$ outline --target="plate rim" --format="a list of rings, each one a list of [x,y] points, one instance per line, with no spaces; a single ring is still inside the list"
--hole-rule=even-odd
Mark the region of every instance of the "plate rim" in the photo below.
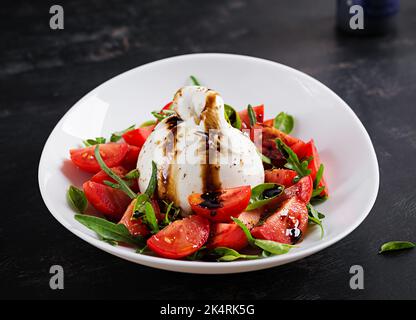
[[[316,253],[338,242],[355,230],[365,219],[370,213],[377,199],[380,182],[380,175],[377,157],[374,146],[368,133],[361,121],[348,104],[326,85],[309,75],[301,71],[280,63],[262,58],[245,55],[225,53],[191,53],[193,54],[178,55],[150,62],[125,71],[105,81],[84,95],[71,106],[60,119],[49,134],[43,147],[38,166],[38,184],[42,198],[50,214],[67,229],[78,237],[97,248],[128,261],[164,270],[188,273],[211,274],[222,274],[246,272],[260,270],[293,262]],[[328,94],[332,96],[352,117],[357,124],[371,150],[369,157],[373,164],[372,169],[376,181],[366,206],[354,223],[350,225],[342,232],[325,242],[319,243],[304,251],[293,251],[284,255],[270,257],[266,259],[235,261],[228,263],[175,260],[137,253],[113,246],[75,228],[71,225],[60,215],[53,212],[51,204],[42,185],[41,176],[43,172],[42,165],[45,161],[46,151],[54,134],[74,108],[87,98],[92,95],[110,82],[127,76],[131,73],[136,72],[141,69],[150,68],[153,64],[169,63],[175,61],[197,58],[212,58],[244,59],[280,67],[316,83]]]

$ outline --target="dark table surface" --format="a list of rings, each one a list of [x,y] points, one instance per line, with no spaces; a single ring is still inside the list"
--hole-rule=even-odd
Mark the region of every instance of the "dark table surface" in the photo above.
[[[414,162],[416,154],[416,1],[403,1],[396,33],[377,38],[352,38],[337,33],[334,28],[334,1],[290,1],[228,1],[143,1],[59,1],[65,11],[65,30],[49,30],[49,3],[37,1],[2,1],[0,15],[0,140],[2,149],[0,153],[1,201],[3,207],[0,228],[0,298],[101,298],[176,299],[380,299],[416,298],[416,250],[385,256],[377,255],[379,245],[386,241],[399,239],[416,241],[416,172]],[[122,72],[145,63],[163,58],[193,52],[225,52],[251,55],[277,61],[308,73],[330,87],[352,107],[367,129],[375,146],[380,166],[381,183],[377,201],[368,218],[352,234],[333,246],[301,261],[263,271],[231,275],[190,275],[157,270],[131,263],[102,252],[71,234],[50,215],[41,198],[37,182],[37,169],[42,148],[50,132],[61,117],[79,98],[104,81]],[[65,271],[65,289],[52,291],[49,287],[49,267],[54,264],[62,265]],[[362,265],[365,272],[365,290],[351,290],[349,286],[349,268],[355,264]]]

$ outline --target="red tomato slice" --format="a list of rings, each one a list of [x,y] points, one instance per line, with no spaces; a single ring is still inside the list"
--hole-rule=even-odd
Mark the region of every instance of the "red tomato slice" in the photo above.
[[[129,170],[129,171],[135,169],[137,165],[137,162],[138,158],[141,148],[132,145],[128,145],[128,150],[125,157],[122,162],[122,164],[125,168]]]
[[[272,170],[266,170],[265,173],[265,182],[270,183],[275,183],[280,184],[285,186],[286,188],[291,186],[294,185],[294,179],[297,175],[296,171],[287,169],[274,169]]]
[[[144,143],[148,137],[152,132],[155,126],[156,125],[151,125],[153,126],[149,126],[135,129],[127,132],[123,134],[123,138],[128,144],[136,146],[141,148]]]
[[[227,222],[231,221],[231,217],[235,217],[245,209],[250,201],[251,191],[250,186],[244,186],[240,187],[227,189],[217,192],[213,192],[202,194],[192,194],[188,197],[188,201],[193,211],[197,214],[216,222]]]
[[[312,159],[308,167],[311,171],[311,176],[314,182],[316,177],[317,171],[318,171],[321,164],[320,158],[313,139],[312,138],[305,146],[303,150],[304,150],[304,156],[305,158],[312,157]],[[327,184],[324,177],[322,177],[318,186],[319,187],[323,187],[325,188],[320,195],[323,196],[328,196],[328,189]]]
[[[275,241],[280,243],[293,244],[299,241],[304,235],[307,229],[308,223],[308,212],[305,203],[296,197],[294,197],[285,201],[279,210],[267,218],[263,224],[252,229],[251,233],[255,238]]]
[[[110,219],[114,221],[119,221],[127,207],[132,200],[123,192],[102,184],[91,181],[86,181],[83,185],[84,192],[87,199],[92,206],[105,215]]]
[[[256,120],[258,123],[262,123],[264,119],[264,105],[260,105],[252,108],[255,113],[256,115]],[[250,128],[250,122],[247,108],[237,113],[240,115],[240,118],[245,125],[246,128]]]
[[[70,156],[73,163],[81,169],[88,172],[93,173],[98,173],[101,169],[94,155],[95,146],[88,147],[79,149],[74,149],[70,150]],[[99,149],[101,157],[108,167],[112,167],[120,165],[126,154],[128,150],[128,146],[126,144],[110,143],[99,145]]]
[[[159,256],[172,259],[180,259],[194,253],[200,249],[208,239],[210,227],[208,220],[198,215],[191,215],[190,217],[175,221],[151,237],[147,241],[147,246]]]
[[[236,223],[232,222],[233,223],[219,223],[213,224],[212,228],[211,237],[207,245],[208,248],[211,249],[219,247],[226,247],[231,248],[235,250],[240,250],[248,245],[248,241],[246,236],[240,227]],[[238,217],[247,227],[250,231],[259,221],[262,213],[260,210],[254,210],[252,211],[242,212]]]
[[[119,223],[125,225],[129,231],[133,236],[137,236],[139,235],[144,237],[148,235],[150,233],[148,228],[147,227],[142,221],[141,219],[134,219],[132,220],[131,218],[133,214],[133,210],[136,199],[134,199],[130,204],[121,219]]]
[[[312,194],[313,188],[313,181],[310,175],[302,178],[295,184],[287,188],[283,192],[283,194],[272,200],[264,207],[269,212],[274,210],[280,206],[283,202],[291,198],[296,196],[298,199],[306,204],[309,203]]]

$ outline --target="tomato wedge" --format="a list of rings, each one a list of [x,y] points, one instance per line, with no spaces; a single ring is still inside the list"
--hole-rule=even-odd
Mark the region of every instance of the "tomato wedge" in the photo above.
[[[304,150],[304,156],[305,158],[312,157],[312,159],[308,167],[311,171],[311,176],[314,182],[318,171],[321,164],[320,158],[313,139],[312,139],[305,145]],[[318,188],[320,187],[324,187],[324,189],[320,195],[321,196],[329,196],[327,184],[325,179],[323,175],[318,186]]]
[[[308,224],[308,212],[305,203],[296,197],[292,197],[284,202],[280,208],[275,213],[268,217],[263,224],[252,229],[251,233],[255,238],[275,241],[277,242],[289,244],[294,244],[301,240],[306,232]]]
[[[131,170],[135,169],[137,165],[137,162],[138,158],[141,148],[132,145],[128,145],[128,150],[125,157],[122,162],[122,164],[126,169]]]
[[[219,247],[226,247],[231,248],[235,250],[240,250],[248,245],[248,241],[246,236],[240,227],[236,223],[233,222],[229,223],[219,223],[213,224],[211,234],[212,234],[207,245],[208,248],[211,249]],[[261,217],[262,212],[259,210],[254,210],[252,211],[242,212],[238,217],[247,227],[250,230],[258,223]]]
[[[131,219],[133,214],[133,210],[136,199],[134,199],[130,204],[119,222],[119,224],[124,224],[127,228],[129,230],[130,234],[134,236],[138,236],[139,235],[144,237],[148,235],[150,233],[148,228],[147,227],[142,221],[139,217],[139,219]]]
[[[276,183],[282,185],[286,188],[290,187],[295,184],[294,179],[297,175],[296,171],[287,169],[275,169],[271,170],[266,170],[265,173],[265,182],[270,183]]]
[[[198,215],[192,215],[181,220],[177,220],[170,224],[147,240],[147,246],[159,256],[172,259],[180,259],[196,252],[204,245],[208,238],[210,229],[210,225],[208,220]]]
[[[246,208],[250,200],[251,192],[250,186],[243,186],[241,187],[231,188],[216,192],[212,192],[201,194],[192,194],[188,197],[188,201],[193,211],[197,214],[216,222],[227,222],[231,221],[231,217],[236,217]]]
[[[141,148],[154,129],[155,125],[151,125],[153,126],[149,126],[135,129],[127,132],[123,134],[123,138],[128,144],[136,146]]]
[[[83,184],[83,189],[86,197],[90,204],[95,208],[102,213],[111,220],[116,221],[120,220],[131,200],[125,193],[121,191],[99,183],[91,181],[88,181]]]
[[[253,107],[253,111],[255,112],[256,116],[256,120],[258,123],[262,123],[264,119],[264,105],[261,105]],[[239,112],[238,113],[242,122],[244,123],[246,128],[250,128],[251,127],[249,117],[247,108]]]
[[[92,173],[98,173],[101,169],[94,155],[95,146],[88,147],[79,149],[70,149],[70,156],[72,161],[76,166],[85,171]],[[101,157],[108,167],[112,167],[120,165],[126,154],[128,150],[128,146],[126,144],[110,143],[105,144],[100,144],[99,149]]]
[[[270,212],[275,210],[285,201],[291,198],[296,196],[299,200],[306,204],[309,203],[312,194],[313,188],[313,181],[310,175],[302,178],[295,184],[287,188],[283,192],[283,194],[272,200],[265,206],[266,211]]]

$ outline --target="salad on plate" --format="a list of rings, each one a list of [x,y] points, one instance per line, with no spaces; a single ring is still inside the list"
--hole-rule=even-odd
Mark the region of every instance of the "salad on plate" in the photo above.
[[[69,150],[71,162],[80,170],[90,173],[91,177],[80,186],[70,186],[67,193],[68,202],[77,212],[75,219],[96,233],[100,239],[112,245],[120,245],[134,248],[140,254],[150,254],[171,259],[184,259],[210,261],[232,261],[240,259],[258,259],[286,253],[298,245],[307,234],[310,225],[317,225],[324,232],[322,222],[324,215],[316,210],[313,204],[326,200],[329,195],[323,168],[314,140],[307,142],[290,135],[294,125],[294,117],[282,111],[271,119],[264,119],[264,105],[251,106],[238,110],[225,103],[219,93],[201,85],[192,76],[193,85],[182,87],[175,94],[172,101],[159,110],[152,112],[154,119],[112,134],[110,138],[98,137],[83,141],[84,147]]]

